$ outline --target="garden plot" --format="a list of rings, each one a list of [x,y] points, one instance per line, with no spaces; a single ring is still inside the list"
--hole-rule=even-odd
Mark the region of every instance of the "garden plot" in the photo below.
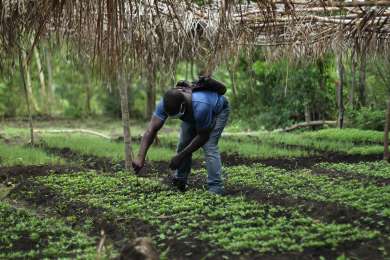
[[[125,223],[135,219],[142,221],[153,227],[151,234],[158,244],[160,249],[172,258],[180,258],[179,252],[187,257],[197,259],[201,256],[245,255],[249,256],[258,255],[291,254],[336,256],[344,252],[352,246],[359,247],[360,242],[375,238],[379,232],[358,228],[348,224],[340,224],[322,223],[303,215],[296,210],[265,204],[259,204],[247,201],[241,197],[222,197],[210,194],[201,190],[195,190],[182,194],[171,190],[157,181],[133,176],[126,173],[117,173],[113,175],[88,172],[74,174],[39,176],[30,181],[37,183],[36,187],[43,186],[53,191],[58,198],[56,202],[58,209],[63,209],[74,203],[81,203],[90,207],[98,207],[102,209],[101,214],[124,230],[129,228]],[[16,195],[30,201],[39,201],[39,197],[42,193],[38,189]],[[176,250],[176,242],[181,250]]]
[[[61,221],[51,218],[40,218],[22,209],[16,209],[4,202],[0,202],[0,259],[37,259],[60,258],[92,259],[97,257],[95,238],[74,230],[67,226]],[[109,255],[100,255],[105,259]]]

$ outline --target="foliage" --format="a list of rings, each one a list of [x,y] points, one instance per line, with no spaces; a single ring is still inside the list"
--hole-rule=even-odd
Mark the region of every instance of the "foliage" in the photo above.
[[[242,60],[239,69],[240,76],[239,80],[239,90],[236,96],[230,95],[234,112],[233,116],[235,120],[239,119],[253,128],[258,129],[260,125],[270,129],[288,125],[294,122],[304,120],[305,106],[309,107],[314,116],[324,118],[330,117],[333,114],[334,100],[333,82],[329,71],[330,66],[328,60],[321,63],[321,67],[314,64],[305,65],[301,64],[294,65],[285,60],[277,62],[266,62],[260,57],[256,57],[253,64],[248,64]],[[323,82],[321,86],[319,82]],[[250,69],[248,73],[248,66]]]
[[[390,217],[390,186],[379,187],[374,185],[361,183],[357,180],[343,180],[322,175],[318,175],[312,174],[311,170],[304,169],[304,170],[289,171],[266,166],[259,164],[249,166],[238,166],[225,169],[225,173],[229,176],[228,185],[244,185],[256,188],[271,194],[283,194],[294,197],[307,199],[311,200],[338,203],[355,208],[364,212],[385,217]]]
[[[89,237],[82,233],[73,230],[60,221],[52,218],[47,218],[41,219],[24,210],[12,208],[9,204],[0,201],[0,227],[1,231],[0,238],[0,258],[5,259],[39,259],[58,258],[91,259],[96,257],[95,240],[93,237]]]
[[[368,176],[377,177],[390,178],[390,165],[388,162],[384,161],[380,161],[378,162],[362,162],[353,164],[345,163],[321,163],[317,165],[317,166],[321,168],[334,170],[338,172],[345,172]]]
[[[356,127],[354,128],[382,131],[384,130],[385,120],[385,110],[378,110],[378,109],[362,107],[360,110],[353,111],[349,111],[349,112],[347,117],[349,121],[348,124],[350,127]]]
[[[290,251],[301,252],[306,248],[334,248],[340,243],[376,237],[376,232],[356,228],[347,224],[325,224],[304,216],[296,210],[265,204],[259,204],[247,201],[240,197],[224,197],[215,195],[202,191],[193,191],[179,194],[170,190],[158,182],[121,173],[110,175],[97,174],[92,172],[55,176],[56,175],[37,177],[36,179],[40,184],[48,187],[62,197],[62,204],[58,207],[63,209],[70,200],[85,203],[90,206],[105,208],[104,213],[115,219],[122,219],[136,218],[146,221],[158,229],[159,233],[154,238],[162,245],[167,239],[182,240],[191,236],[225,248],[234,253],[241,253],[246,251],[253,250],[259,253],[284,252]]]

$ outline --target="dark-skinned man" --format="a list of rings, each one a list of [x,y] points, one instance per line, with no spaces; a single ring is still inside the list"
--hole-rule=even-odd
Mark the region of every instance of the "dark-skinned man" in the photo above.
[[[224,190],[222,174],[222,167],[221,160],[218,148],[218,142],[229,116],[229,105],[227,99],[221,94],[209,89],[197,89],[196,91],[189,88],[175,88],[167,91],[157,106],[148,127],[143,136],[137,158],[132,163],[134,169],[136,173],[140,171],[144,165],[147,152],[150,146],[153,142],[158,132],[162,127],[168,117],[182,119],[180,134],[180,139],[177,148],[177,154],[171,159],[169,167],[173,170],[176,170],[173,179],[172,184],[177,187],[180,191],[185,191],[187,183],[187,178],[191,171],[192,153],[202,147],[204,151],[208,176],[208,188],[210,192],[217,194],[223,194]]]

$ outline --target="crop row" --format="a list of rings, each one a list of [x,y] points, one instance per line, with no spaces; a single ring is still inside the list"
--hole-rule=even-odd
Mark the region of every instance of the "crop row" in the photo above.
[[[237,166],[224,168],[224,171],[227,177],[227,185],[235,186],[250,187],[258,189],[271,194],[280,195],[286,195],[296,198],[302,198],[317,201],[321,201],[337,203],[360,210],[364,212],[382,217],[390,218],[390,186],[379,187],[372,184],[363,183],[358,180],[346,180],[338,178],[332,178],[332,176],[318,175],[313,174],[311,170],[305,169],[301,170],[291,171],[266,166],[259,164],[255,164],[250,166]]]
[[[124,173],[118,173],[114,175],[98,174],[90,172],[65,175],[52,175],[36,177],[34,181],[51,189],[61,196],[64,205],[57,205],[62,207],[71,201],[84,203],[93,207],[100,207],[104,209],[103,214],[112,219],[140,219],[156,227],[159,233],[154,236],[160,247],[164,247],[164,241],[168,240],[199,239],[237,254],[244,252],[271,253],[287,252],[291,251],[300,252],[307,248],[333,248],[345,242],[370,239],[376,236],[376,232],[357,228],[347,224],[324,224],[303,215],[296,210],[265,204],[260,205],[254,202],[250,202],[241,197],[224,197],[210,194],[201,190],[190,191],[185,193],[179,193],[172,191],[166,186],[154,180],[137,177]],[[23,196],[37,196],[31,193],[27,193]]]
[[[16,209],[4,202],[0,202],[0,259],[31,259],[64,258],[92,259],[96,257],[96,244],[95,239],[70,228],[60,221],[52,218],[40,218],[22,209]]]
[[[352,164],[348,163],[321,163],[316,165],[316,167],[332,170],[339,172],[344,172],[362,175],[374,177],[390,178],[390,163],[383,161],[378,161],[376,162],[361,162]]]

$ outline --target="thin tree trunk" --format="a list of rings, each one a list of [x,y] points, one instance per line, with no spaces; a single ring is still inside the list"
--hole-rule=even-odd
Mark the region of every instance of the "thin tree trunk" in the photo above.
[[[359,82],[359,102],[360,106],[365,106],[366,104],[366,54],[364,51],[361,55],[360,65]]]
[[[24,65],[28,63],[22,62],[26,60],[26,56],[24,52],[21,49],[19,55],[19,64],[21,77],[22,79],[25,96],[26,103],[27,107],[29,121],[30,133],[30,144],[33,145],[34,145],[34,132],[32,116],[29,98],[26,81],[26,76],[25,78],[26,72],[26,68]]]
[[[387,104],[387,108],[385,124],[384,133],[384,160],[390,161],[389,142],[389,138],[390,120],[390,95],[388,98]]]
[[[310,108],[308,103],[306,101],[305,106],[305,113],[304,111],[305,117],[305,122],[308,123],[311,121],[311,113]]]
[[[85,105],[86,111],[87,116],[91,115],[91,100],[92,96],[91,91],[91,82],[89,79],[86,83],[85,87],[86,95]]]
[[[341,130],[343,128],[344,118],[344,104],[343,97],[344,77],[344,66],[342,62],[342,55],[343,54],[339,53],[336,58],[337,58],[337,66],[339,81],[338,79],[337,90],[337,94],[338,114],[338,126]]]
[[[354,102],[355,97],[355,93],[356,79],[356,62],[354,57],[352,57],[351,68],[351,86],[349,98],[349,101],[352,109],[354,109],[355,101]]]
[[[154,110],[155,110],[156,94],[156,82],[154,73],[147,75],[147,95],[146,114],[146,118],[150,118],[151,117]]]
[[[51,56],[51,52],[49,48],[47,47],[44,48],[46,60],[47,75],[47,79],[48,97],[48,107],[49,109],[48,112],[50,116],[52,113],[54,102],[54,91],[53,80],[52,71]]]
[[[37,66],[39,77],[41,88],[42,105],[43,109],[43,113],[47,115],[48,113],[48,103],[46,86],[45,79],[44,75],[41,61],[38,50],[35,46],[34,48],[34,53],[37,65]]]
[[[232,86],[232,92],[234,97],[238,96],[237,95],[237,89],[235,75],[235,69],[234,67],[229,69],[228,70],[228,71],[230,78]]]
[[[40,111],[39,107],[36,100],[35,100],[32,89],[31,79],[30,75],[29,68],[27,61],[26,53],[22,50],[21,52],[22,58],[22,64],[24,68],[24,77],[26,89],[28,95],[30,100],[31,100],[32,110],[39,113]]]
[[[127,81],[123,79],[123,75],[119,75],[118,78],[117,82],[120,93],[121,105],[122,118],[123,128],[124,141],[125,163],[125,168],[126,170],[130,170],[131,166],[132,158],[131,137],[130,128],[130,120],[128,102],[128,85],[127,87],[128,82]]]

